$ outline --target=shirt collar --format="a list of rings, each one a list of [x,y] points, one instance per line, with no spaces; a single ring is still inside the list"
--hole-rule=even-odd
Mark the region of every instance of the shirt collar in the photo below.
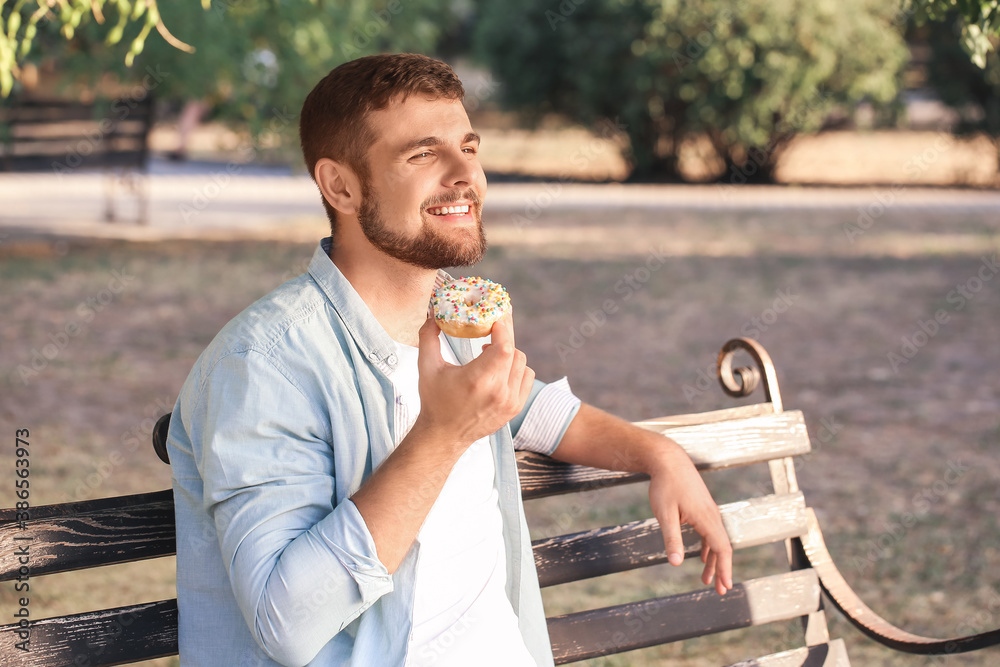
[[[326,237],[320,241],[308,266],[308,272],[321,288],[351,334],[359,348],[370,362],[388,374],[395,369],[398,363],[395,341],[390,337],[351,284],[328,256],[333,245],[332,237]],[[435,282],[435,289],[452,277],[446,272],[439,269]],[[427,307],[430,309],[430,298]]]

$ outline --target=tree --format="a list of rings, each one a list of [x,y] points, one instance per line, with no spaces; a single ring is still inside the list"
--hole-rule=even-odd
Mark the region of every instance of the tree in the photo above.
[[[191,46],[173,36],[161,16],[158,0],[15,0],[0,0],[0,95],[7,97],[20,73],[20,64],[32,51],[40,27],[54,26],[67,39],[72,39],[77,29],[91,21],[110,25],[109,17],[115,19],[105,34],[108,45],[118,45],[128,30],[131,35],[124,63],[129,66],[133,57],[142,52],[153,27],[168,44],[185,51],[191,51]],[[985,54],[991,47],[991,38],[1000,36],[1000,0],[902,0],[900,11],[914,14],[922,20],[943,20],[947,14],[957,12],[962,18],[963,43],[979,67],[985,67]],[[242,0],[200,0],[203,9],[214,7],[249,9],[251,13],[264,7],[265,1]],[[365,14],[370,7],[394,16],[404,0],[388,0],[381,3],[351,3],[358,13]],[[293,15],[303,2],[271,0],[267,4],[278,14],[283,8]],[[453,17],[461,12],[461,2],[442,7],[437,16],[454,25]],[[424,33],[437,31],[437,26],[426,25],[421,28]],[[320,0],[311,0],[310,4],[322,7],[328,4]],[[583,0],[570,0],[569,8],[582,4]],[[177,0],[167,5],[184,5],[184,0]],[[429,9],[431,5],[427,3],[421,9]]]
[[[2,3],[5,22],[20,14],[37,27],[34,31],[14,27],[1,49],[16,44],[19,62],[55,63],[65,87],[94,90],[110,79],[125,92],[153,83],[156,96],[180,99],[207,99],[216,109],[216,116],[260,130],[300,108],[303,98],[321,77],[338,64],[361,56],[387,51],[433,51],[440,35],[453,23],[453,14],[434,0],[353,0],[349,3],[314,0],[176,0],[158,4],[152,0],[58,0],[66,3],[58,14],[36,20],[38,5],[30,15],[25,1]],[[45,48],[25,50],[25,46],[40,43]],[[11,61],[1,60],[0,73]],[[51,0],[40,0],[43,9]]]
[[[640,0],[511,0],[504,4],[481,2],[475,42],[478,55],[503,83],[504,99],[513,108],[535,113],[556,112],[586,123],[616,118],[629,136],[634,179],[672,180],[681,177],[678,161],[681,144],[695,136],[707,137],[725,171],[724,178],[733,182],[769,181],[778,156],[794,133],[816,131],[836,106],[850,107],[864,99],[888,105],[896,96],[899,75],[907,55],[899,30],[893,23],[898,14],[877,0],[843,0],[838,3],[797,0],[699,0],[695,2]]]
[[[954,131],[959,134],[972,134],[984,132],[992,138],[997,151],[997,167],[1000,171],[1000,57],[995,48],[985,53],[983,67],[973,65],[959,46],[958,39],[964,22],[956,13],[945,16],[945,20],[925,25],[918,29],[919,36],[925,37],[932,51],[932,55],[927,66],[928,83],[937,93],[943,102],[956,110],[959,119]]]
[[[987,53],[996,54],[997,39],[1000,35],[1000,0],[922,0],[915,2],[907,0],[906,9],[914,14],[918,24],[930,22],[954,26],[960,34],[962,46],[973,62],[981,69],[987,68]]]

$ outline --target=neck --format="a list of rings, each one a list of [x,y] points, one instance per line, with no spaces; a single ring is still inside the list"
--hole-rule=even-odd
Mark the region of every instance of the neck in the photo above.
[[[408,345],[419,346],[419,330],[426,320],[429,304],[437,277],[437,270],[417,267],[400,261],[372,248],[366,244],[335,243],[331,249],[330,258],[355,289],[377,320],[393,340]]]

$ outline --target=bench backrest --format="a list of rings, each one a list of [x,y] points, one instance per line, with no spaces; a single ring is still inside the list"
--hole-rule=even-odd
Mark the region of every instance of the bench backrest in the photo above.
[[[63,173],[79,169],[122,167],[143,168],[148,158],[148,136],[153,120],[152,96],[147,93],[142,98],[118,99],[100,105],[64,100],[22,100],[0,109],[0,171],[52,171]]]
[[[820,602],[820,583],[788,541],[791,569],[740,583],[724,597],[706,589],[548,618],[548,628],[557,665],[734,629],[801,618],[805,627],[803,648],[756,660],[753,665],[848,665],[842,641],[830,642]],[[783,412],[774,388],[769,402],[721,411],[639,422],[642,427],[663,432],[682,445],[702,472],[768,462],[776,492],[723,505],[720,512],[735,550],[802,536],[808,531],[808,510],[795,482],[791,457],[809,452],[810,444],[801,412]],[[0,511],[0,536],[7,545],[16,533],[32,535],[32,576],[174,554],[175,542],[171,491],[35,508],[22,531],[13,510]],[[93,655],[89,665],[110,665],[177,653],[177,608],[174,599],[33,622],[31,636],[32,650],[19,665],[71,664],[76,655]],[[544,587],[667,562],[657,520],[647,519],[599,529],[535,540],[533,546],[540,584]],[[566,464],[532,452],[517,452],[523,499],[528,500],[559,494],[580,492],[644,480],[645,476]],[[15,578],[18,561],[6,553],[0,556],[0,580]],[[700,539],[687,525],[683,535],[687,558],[699,556]],[[0,627],[0,654],[13,656],[17,634]]]

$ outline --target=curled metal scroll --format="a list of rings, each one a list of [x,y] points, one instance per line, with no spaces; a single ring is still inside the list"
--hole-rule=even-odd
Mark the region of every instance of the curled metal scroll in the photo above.
[[[727,341],[720,351],[717,364],[719,380],[724,391],[729,395],[737,398],[750,395],[763,379],[766,400],[772,404],[775,414],[783,411],[774,365],[768,353],[760,344],[750,338],[736,338]],[[738,350],[746,351],[756,364],[756,367],[732,367],[733,357]]]
[[[934,638],[917,635],[901,629],[884,619],[868,607],[846,581],[834,562],[827,548],[814,511],[807,508],[808,531],[796,545],[804,554],[810,566],[817,572],[823,590],[836,607],[864,634],[887,647],[903,652],[927,655],[944,655],[974,651],[1000,644],[1000,629],[951,638]]]
[[[170,420],[172,413],[167,413],[159,418],[154,427],[152,435],[152,441],[154,450],[159,458],[165,463],[170,464],[169,457],[166,445]]]

